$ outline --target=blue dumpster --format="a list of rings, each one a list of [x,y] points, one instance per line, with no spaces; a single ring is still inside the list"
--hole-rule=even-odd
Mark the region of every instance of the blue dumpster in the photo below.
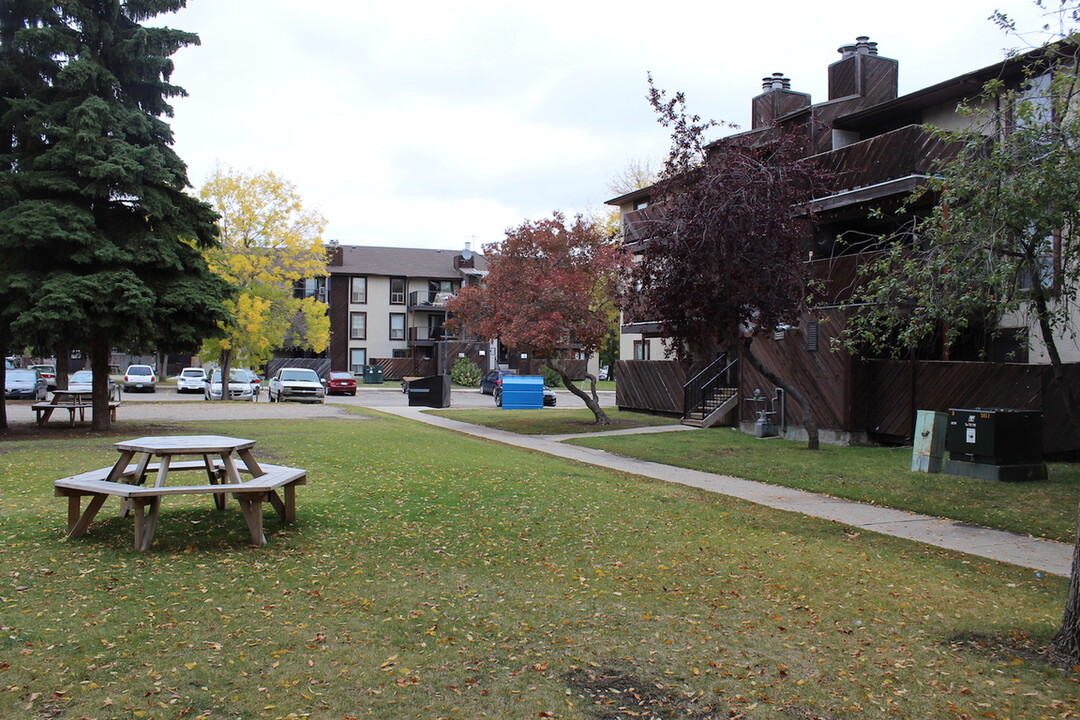
[[[505,409],[539,409],[543,407],[544,392],[543,394],[544,380],[542,376],[514,376],[508,375],[503,378],[501,389],[501,406]]]

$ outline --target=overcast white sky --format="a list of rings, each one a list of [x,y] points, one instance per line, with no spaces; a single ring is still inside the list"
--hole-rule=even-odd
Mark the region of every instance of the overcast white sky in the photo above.
[[[346,244],[457,249],[499,240],[507,228],[561,210],[569,214],[599,210],[613,194],[607,185],[631,161],[661,161],[669,143],[645,98],[649,70],[661,88],[686,91],[691,112],[747,127],[751,98],[761,92],[761,77],[783,71],[795,90],[811,93],[815,102],[826,99],[826,67],[838,58],[837,48],[864,34],[879,43],[879,54],[899,60],[901,95],[995,62],[1021,41],[1005,35],[986,18],[999,7],[1034,28],[1044,22],[1030,0],[861,0],[775,0],[771,2],[592,0],[479,0],[388,2],[353,0],[188,0],[188,9],[147,22],[197,32],[203,44],[177,52],[174,80],[191,94],[174,102],[176,146],[197,188],[218,164],[244,170],[271,170],[296,184],[307,205],[318,208],[329,220],[326,237]]]

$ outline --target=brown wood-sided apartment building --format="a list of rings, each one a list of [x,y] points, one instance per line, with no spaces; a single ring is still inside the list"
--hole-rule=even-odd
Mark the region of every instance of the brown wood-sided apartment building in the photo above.
[[[933,136],[925,126],[952,129],[971,126],[975,119],[956,112],[960,102],[978,97],[986,81],[1000,78],[1007,87],[1018,87],[1038,50],[898,97],[898,61],[880,55],[876,44],[862,37],[839,48],[840,58],[828,67],[828,99],[815,103],[779,73],[764,79],[763,92],[752,100],[752,129],[715,142],[765,140],[777,133],[802,133],[813,157],[836,178],[829,193],[814,199],[805,257],[812,277],[825,283],[820,302],[796,327],[779,329],[771,338],[755,340],[754,351],[770,368],[799,387],[814,406],[823,440],[841,442],[911,442],[917,409],[945,410],[951,407],[1011,407],[1043,410],[1045,418],[1044,451],[1074,453],[1076,442],[1055,418],[1063,416],[1037,336],[1022,318],[1002,320],[998,333],[972,336],[959,346],[933,348],[908,361],[857,358],[831,346],[844,324],[844,311],[837,305],[849,297],[859,263],[866,258],[867,244],[859,240],[889,233],[895,226],[892,214],[956,147]],[[646,317],[624,318],[618,379],[619,407],[689,415],[694,412],[682,387],[700,368],[667,360],[658,325]],[[731,382],[736,392],[728,405],[727,421],[751,428],[761,404],[750,401],[756,389],[771,402],[777,424],[791,437],[800,437],[801,409],[745,365]],[[647,242],[650,190],[646,188],[607,201],[621,209],[625,240],[632,245]],[[1066,363],[1080,362],[1080,348],[1071,337],[1059,343]],[[928,210],[934,199],[928,197],[911,210]]]

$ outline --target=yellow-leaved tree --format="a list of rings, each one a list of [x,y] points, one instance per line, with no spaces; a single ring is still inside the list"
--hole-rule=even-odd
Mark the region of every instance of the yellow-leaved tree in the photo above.
[[[297,281],[327,275],[322,235],[326,222],[321,214],[304,207],[295,185],[271,172],[247,173],[219,168],[200,190],[200,198],[209,203],[219,215],[221,245],[206,251],[206,259],[211,269],[237,289],[237,297],[229,303],[231,321],[223,325],[224,337],[206,341],[202,349],[203,356],[219,358],[224,380],[234,364],[257,367],[269,360],[275,348],[290,346],[321,352],[329,345],[330,328],[326,304],[313,297],[294,297],[294,287]],[[222,392],[222,399],[228,399],[228,392]]]

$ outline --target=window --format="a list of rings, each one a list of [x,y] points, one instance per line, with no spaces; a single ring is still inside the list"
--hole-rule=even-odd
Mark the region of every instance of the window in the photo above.
[[[327,297],[326,286],[327,277],[300,279],[294,282],[293,294],[295,298],[303,299],[304,298],[313,297],[322,302],[326,302]]]
[[[351,277],[351,302],[357,304],[366,304],[367,292],[367,277],[359,276]]]
[[[405,340],[405,314],[401,313],[390,313],[389,317],[390,331],[389,340]]]
[[[818,351],[818,342],[819,322],[816,320],[809,320],[806,325],[806,349],[809,351]]]
[[[405,278],[390,278],[390,304],[404,304],[406,293],[406,282]]]
[[[350,338],[356,340],[366,340],[366,313],[360,312],[350,313]]]
[[[367,363],[366,360],[366,349],[358,348],[350,349],[350,371],[355,374],[362,374]]]
[[[648,340],[640,340],[638,341],[634,341],[634,360],[650,360],[650,344]]]
[[[392,358],[409,358],[409,351],[405,349],[393,349],[392,352]]]
[[[433,314],[428,316],[428,339],[437,341],[444,339],[444,332],[443,328],[444,316]],[[450,335],[447,332],[447,337]]]

